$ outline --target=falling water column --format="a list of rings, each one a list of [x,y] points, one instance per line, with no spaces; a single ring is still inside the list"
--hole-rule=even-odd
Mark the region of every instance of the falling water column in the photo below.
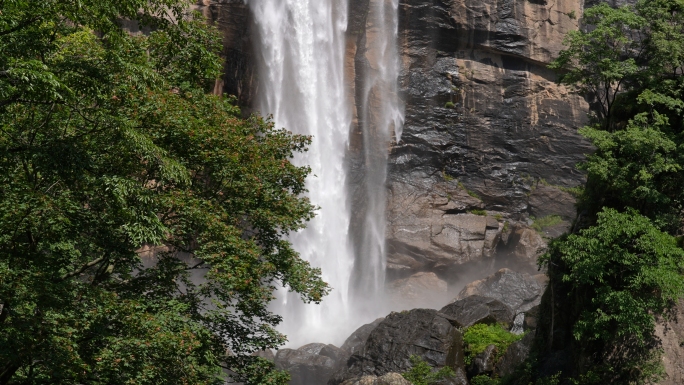
[[[257,108],[264,114],[272,114],[277,127],[283,127],[296,133],[314,136],[308,152],[297,156],[296,164],[310,166],[313,172],[307,181],[310,201],[321,208],[305,230],[291,236],[292,243],[303,259],[322,269],[323,278],[334,289],[321,305],[305,305],[294,295],[282,292],[274,310],[285,318],[280,330],[288,336],[288,346],[297,347],[310,341],[339,343],[357,326],[349,323],[348,287],[353,263],[353,258],[348,235],[350,216],[347,201],[345,157],[351,120],[351,110],[346,98],[344,73],[345,33],[347,26],[347,0],[247,0],[254,17],[258,44],[256,48],[260,79]]]
[[[365,314],[375,309],[384,292],[385,269],[386,185],[388,152],[392,141],[399,142],[404,120],[404,107],[397,91],[400,64],[398,50],[398,0],[371,0],[364,33],[358,36],[355,62],[356,74],[356,142],[352,145],[350,159],[350,189],[352,193],[352,219],[350,231],[354,246],[355,260],[351,287],[355,304],[366,308]]]

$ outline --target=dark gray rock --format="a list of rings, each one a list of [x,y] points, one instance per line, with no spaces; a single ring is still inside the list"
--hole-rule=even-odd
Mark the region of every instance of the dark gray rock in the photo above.
[[[523,330],[527,331],[532,330],[536,330],[539,320],[539,312],[540,306],[536,306],[524,312]]]
[[[393,372],[404,372],[413,367],[409,358],[413,355],[421,357],[431,366],[435,368],[449,366],[457,373],[457,377],[444,382],[444,384],[467,384],[465,377],[463,358],[462,335],[455,326],[456,322],[446,315],[430,309],[416,309],[409,311],[390,314],[371,332],[363,348],[349,358],[346,367],[335,374],[327,384],[334,385],[340,384],[346,380],[370,375],[379,376]]]
[[[477,295],[472,295],[449,304],[441,309],[440,312],[454,319],[460,327],[468,327],[478,323],[493,324],[499,323],[511,326],[514,319],[515,314],[511,308],[502,302],[495,299],[485,297]]]
[[[359,352],[361,348],[362,348],[371,332],[385,319],[383,318],[379,318],[372,322],[373,323],[366,324],[360,327],[351,334],[343,344],[341,348],[345,353],[347,358],[353,354]]]
[[[501,358],[496,362],[495,369],[495,373],[500,377],[512,374],[518,366],[522,364],[528,358],[534,339],[534,332],[528,332],[521,340],[511,344]]]
[[[543,288],[537,280],[528,274],[515,272],[509,269],[504,268],[491,275],[484,279],[473,282],[467,285],[457,296],[456,300],[462,299],[472,295],[478,295],[499,300],[513,309],[516,313],[520,312],[524,312],[540,304]]]
[[[344,352],[335,346],[318,343],[314,343],[305,345],[298,349],[280,349],[275,356],[275,362],[276,368],[287,371],[291,376],[290,385],[302,385],[325,384],[334,372],[338,364],[338,360],[344,356]]]
[[[484,351],[472,358],[472,362],[468,369],[468,373],[471,378],[478,375],[489,375],[493,373],[495,368],[496,358],[498,351],[495,345],[492,344],[486,347]]]

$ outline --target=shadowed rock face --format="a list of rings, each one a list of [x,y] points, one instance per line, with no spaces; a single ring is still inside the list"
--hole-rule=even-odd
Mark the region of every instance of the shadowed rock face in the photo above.
[[[509,306],[498,300],[477,295],[472,295],[451,303],[441,309],[440,312],[454,319],[457,325],[462,328],[482,323],[512,325],[515,315],[514,311]]]
[[[509,269],[501,269],[494,274],[489,276],[484,279],[473,282],[467,285],[457,296],[455,300],[460,300],[473,295],[477,295],[495,299],[500,301],[512,308],[515,313],[524,312],[540,304],[543,291],[543,287],[536,279],[529,275],[524,273],[518,273]]]
[[[345,357],[344,351],[332,345],[319,343],[313,343],[302,346],[298,349],[280,349],[275,356],[275,364],[278,369],[285,370],[290,374],[291,378],[290,385],[297,385],[325,384],[333,373],[338,365],[339,361]]]
[[[224,66],[224,76],[217,82],[214,92],[218,94],[223,93],[236,96],[240,106],[250,110],[257,86],[256,75],[256,65],[253,58],[254,50],[252,39],[252,19],[249,9],[244,0],[200,0],[192,7],[200,12],[214,25],[220,30],[223,36],[223,51],[221,55],[225,59]]]
[[[430,366],[438,368],[448,366],[456,371],[457,377],[444,383],[455,384],[465,384],[462,343],[462,335],[453,324],[453,320],[449,317],[434,310],[424,309],[415,309],[410,311],[390,314],[372,331],[362,349],[350,357],[345,368],[335,374],[327,384],[336,385],[350,379],[361,378],[365,376],[381,376],[388,373],[408,371],[411,367],[410,356],[417,355],[424,359]]]

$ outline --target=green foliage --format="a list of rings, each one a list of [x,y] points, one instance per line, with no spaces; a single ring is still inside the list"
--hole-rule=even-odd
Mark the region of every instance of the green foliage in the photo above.
[[[532,218],[533,220],[532,228],[539,232],[543,231],[544,229],[558,224],[562,222],[562,218],[557,215],[550,215],[545,217],[537,218]]]
[[[221,71],[219,32],[186,14],[187,2],[178,0],[18,1],[3,2],[0,28],[0,384],[214,384],[223,383],[224,367],[249,384],[286,384],[288,379],[271,362],[250,355],[256,351],[280,346],[285,338],[274,329],[281,319],[267,310],[276,282],[287,286],[309,301],[318,301],[329,291],[316,270],[300,259],[284,236],[303,227],[313,215],[313,207],[302,195],[309,169],[291,164],[293,153],[305,151],[310,139],[273,128],[272,122],[255,116],[245,120],[230,99],[205,94]],[[121,20],[135,18],[154,28],[150,36],[131,36],[119,27]]]
[[[470,385],[499,385],[499,381],[490,377],[486,375],[477,375],[470,380]]]
[[[453,102],[449,101],[450,102],[446,102],[444,108],[452,109],[456,107],[455,106]]]
[[[487,211],[482,209],[473,209],[468,212],[475,215],[483,216],[485,216],[487,215]]]
[[[429,385],[437,383],[441,380],[455,376],[454,371],[449,367],[444,367],[436,371],[426,362],[420,357],[413,354],[410,358],[412,366],[410,370],[402,374],[403,377],[414,385]]]
[[[521,339],[524,335],[516,335],[508,331],[498,324],[493,325],[481,324],[476,324],[466,329],[463,335],[463,339],[465,348],[465,360],[467,365],[470,364],[474,356],[483,352],[490,345],[495,345],[497,350],[497,357],[503,355],[508,347],[513,343]]]
[[[577,341],[574,380],[578,383],[647,383],[663,375],[657,338],[654,334],[655,318],[666,315],[676,299],[682,296],[681,267],[681,249],[671,235],[681,235],[684,204],[684,105],[684,74],[681,70],[684,60],[684,14],[681,2],[674,0],[642,0],[631,6],[616,8],[603,4],[585,10],[584,21],[589,28],[570,33],[566,40],[567,47],[550,67],[560,70],[561,82],[577,87],[586,94],[595,112],[590,126],[579,130],[597,148],[579,168],[587,172],[587,182],[578,199],[580,216],[575,227],[585,230],[553,243],[544,261],[549,269],[551,287],[559,298],[567,294],[574,305],[566,308],[563,316]]]
[[[612,209],[604,209],[599,213],[596,225],[551,243],[549,251],[540,261],[547,267],[553,267],[551,277],[558,277],[570,286],[569,297],[575,301],[576,314],[572,332],[576,340],[581,342],[599,358],[593,372],[599,372],[596,383],[608,380],[624,383],[631,381],[642,383],[658,378],[659,372],[659,353],[652,348],[658,344],[655,334],[656,316],[667,316],[667,311],[675,300],[684,295],[684,251],[678,246],[675,238],[661,231],[647,218],[632,210],[622,213]]]

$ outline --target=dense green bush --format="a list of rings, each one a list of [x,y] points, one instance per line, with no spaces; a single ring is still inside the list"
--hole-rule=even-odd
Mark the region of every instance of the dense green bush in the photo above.
[[[493,325],[481,324],[476,324],[466,329],[463,335],[464,345],[466,354],[465,358],[466,364],[470,364],[474,356],[481,353],[490,345],[495,345],[497,349],[497,355],[500,356],[505,352],[509,345],[521,339],[523,335],[516,335],[508,331],[502,326],[498,324]]]

